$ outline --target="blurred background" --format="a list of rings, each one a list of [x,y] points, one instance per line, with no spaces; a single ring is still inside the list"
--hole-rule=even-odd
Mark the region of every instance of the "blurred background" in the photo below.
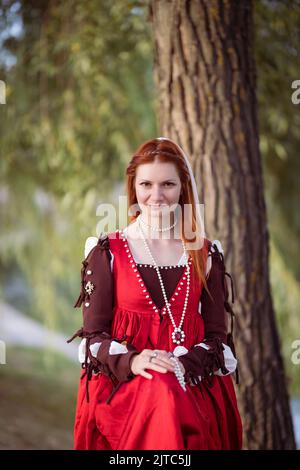
[[[6,1],[0,0],[0,79],[5,86],[5,102],[0,105],[1,174],[0,201],[0,352],[0,449],[71,449],[77,387],[81,369],[77,359],[77,342],[66,345],[66,340],[82,325],[81,309],[72,309],[80,289],[80,271],[85,241],[88,236],[96,236],[97,206],[104,202],[117,204],[119,194],[124,194],[124,176],[131,154],[143,141],[161,135],[157,126],[157,105],[153,73],[153,42],[148,17],[148,1],[100,0],[59,2],[47,0]],[[299,195],[300,104],[292,104],[292,82],[300,78],[299,46],[300,42],[300,4],[296,1],[255,1],[255,50],[257,69],[260,135],[271,249],[270,267],[273,297],[285,363],[297,441],[300,446],[300,365],[291,361],[293,340],[300,340],[300,279],[299,246],[300,234]]]

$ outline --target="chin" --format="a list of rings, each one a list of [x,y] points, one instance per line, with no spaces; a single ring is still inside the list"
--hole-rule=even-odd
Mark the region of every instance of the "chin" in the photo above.
[[[158,208],[147,206],[147,209],[148,213],[151,213],[151,215],[156,215],[164,213],[169,213],[169,206],[158,207]]]

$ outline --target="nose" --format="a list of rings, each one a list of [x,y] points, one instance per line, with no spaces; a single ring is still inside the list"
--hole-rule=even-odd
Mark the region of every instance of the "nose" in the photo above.
[[[153,186],[151,193],[151,200],[153,204],[158,204],[164,201],[163,193],[163,188],[161,188],[158,184],[157,186]]]

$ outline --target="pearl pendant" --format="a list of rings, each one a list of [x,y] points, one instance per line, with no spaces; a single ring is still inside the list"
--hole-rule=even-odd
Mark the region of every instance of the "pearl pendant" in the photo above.
[[[180,342],[184,342],[185,337],[185,333],[184,332],[180,327],[176,327],[172,333],[172,339],[175,344],[180,344]]]

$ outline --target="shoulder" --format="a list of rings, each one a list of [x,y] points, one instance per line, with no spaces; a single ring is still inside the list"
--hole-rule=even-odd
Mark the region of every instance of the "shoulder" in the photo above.
[[[223,256],[224,254],[224,250],[221,241],[217,239],[212,240],[207,239],[208,245],[208,254],[211,255],[214,253],[221,253]]]
[[[89,237],[86,239],[84,251],[85,258],[86,258],[90,255],[92,251],[109,251],[110,247],[110,236],[114,234],[102,233],[101,233],[99,237],[100,238],[94,237]]]
[[[221,263],[224,264],[224,250],[220,240],[216,239],[212,240],[207,239],[208,245],[208,254],[206,268],[206,278],[209,276],[211,269],[213,265],[217,265]]]

